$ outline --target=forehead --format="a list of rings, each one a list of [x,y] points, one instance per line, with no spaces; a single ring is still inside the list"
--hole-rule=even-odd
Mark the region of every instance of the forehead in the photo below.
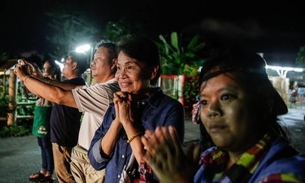
[[[95,53],[96,56],[107,55],[108,55],[108,49],[104,47],[99,47]]]
[[[49,62],[46,62],[42,65],[45,67],[50,67],[51,66]]]
[[[72,56],[70,55],[65,59],[68,60],[73,60]]]
[[[137,60],[126,55],[121,51],[118,55],[118,64],[122,64],[120,65],[124,64],[137,63],[137,64],[142,63]]]
[[[222,73],[218,75],[207,80],[202,82],[200,86],[200,92],[211,91],[211,90],[214,91],[222,90],[228,88],[226,89],[237,90],[242,88],[242,87],[241,83],[239,83],[235,76],[231,73]]]

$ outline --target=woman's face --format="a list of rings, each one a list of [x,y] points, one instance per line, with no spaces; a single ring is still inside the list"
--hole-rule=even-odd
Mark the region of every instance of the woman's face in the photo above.
[[[200,101],[201,109],[200,116],[201,120],[216,146],[231,151],[243,151],[253,143],[257,137],[258,128],[259,124],[257,115],[263,115],[258,113],[253,106],[253,99],[250,97],[254,95],[249,95],[230,73],[223,73],[208,80],[202,83],[200,90]]]
[[[75,68],[74,63],[73,65],[73,60],[71,56],[68,56],[65,61],[64,64],[64,66],[62,72],[63,76],[67,79],[70,79],[73,75],[73,71]]]
[[[54,74],[53,71],[53,70],[49,62],[47,60],[43,65],[43,71],[42,69],[43,72],[42,73],[44,77],[51,77],[52,78]]]
[[[121,51],[118,56],[117,71],[115,76],[119,84],[121,91],[136,94],[141,90],[149,87],[151,75],[147,74],[150,73],[148,68],[147,68],[146,64],[143,63],[126,55]]]

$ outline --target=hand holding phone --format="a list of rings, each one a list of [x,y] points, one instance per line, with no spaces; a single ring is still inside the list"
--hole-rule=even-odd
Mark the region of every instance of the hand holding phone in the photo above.
[[[20,59],[18,59],[18,64],[21,65],[25,73],[29,75],[32,75],[33,72],[32,65],[24,60]]]

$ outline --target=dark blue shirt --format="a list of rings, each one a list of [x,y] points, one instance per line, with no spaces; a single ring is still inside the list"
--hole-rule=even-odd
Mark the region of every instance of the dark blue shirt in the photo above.
[[[92,140],[91,145],[88,152],[89,159],[91,164],[94,168],[98,170],[106,168],[106,172],[105,183],[114,183],[119,182],[120,176],[124,166],[128,164],[129,159],[132,152],[131,146],[127,142],[127,137],[124,130],[121,131],[113,152],[110,157],[102,157],[100,151],[101,148],[100,145],[101,140],[108,130],[111,124],[115,117],[115,109],[113,104],[111,104],[105,114],[104,119],[101,126],[96,132]],[[184,116],[185,114],[183,105],[178,101],[164,94],[159,87],[157,91],[153,96],[139,102],[138,110],[143,110],[141,117],[141,122],[144,129],[148,129],[153,130],[158,126],[169,126],[171,125],[175,127],[179,137],[182,144],[184,140]],[[154,175],[154,182],[158,182],[156,177]]]
[[[50,121],[51,135],[50,133],[51,141],[51,142],[56,143],[61,146],[70,147],[74,147],[77,143],[79,130],[80,128],[80,121],[82,113],[76,108],[69,107],[63,105],[55,104],[52,109]],[[83,78],[77,77],[79,78],[75,78],[68,80],[62,81],[65,83],[70,83],[76,85],[85,85],[86,83]]]

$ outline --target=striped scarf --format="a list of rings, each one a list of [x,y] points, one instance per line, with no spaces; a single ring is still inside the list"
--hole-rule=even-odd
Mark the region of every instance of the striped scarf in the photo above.
[[[229,158],[227,153],[220,150],[216,147],[211,148],[206,151],[202,153],[200,163],[204,165],[207,171],[205,176],[212,182],[219,182],[226,181],[235,183],[239,183],[248,182],[248,181],[259,164],[266,151],[271,144],[272,140],[271,135],[265,134],[261,140],[256,144],[249,149],[244,153],[242,155],[229,169],[225,170],[226,164]]]

